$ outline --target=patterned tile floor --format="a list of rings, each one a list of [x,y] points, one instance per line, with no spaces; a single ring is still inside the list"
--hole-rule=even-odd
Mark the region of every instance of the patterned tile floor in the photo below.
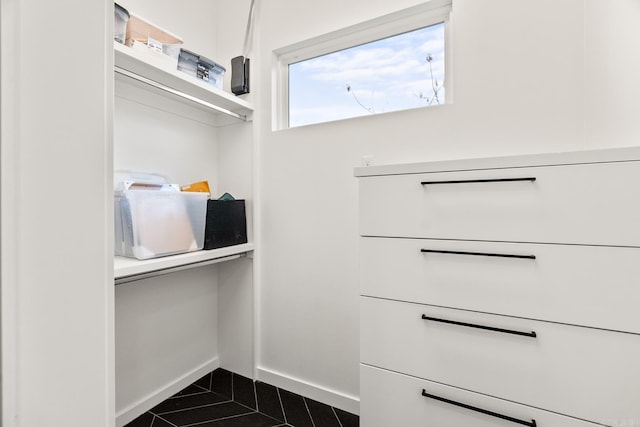
[[[222,369],[217,369],[155,407],[124,427],[314,427],[359,427],[359,420],[357,416],[273,386],[246,378]]]

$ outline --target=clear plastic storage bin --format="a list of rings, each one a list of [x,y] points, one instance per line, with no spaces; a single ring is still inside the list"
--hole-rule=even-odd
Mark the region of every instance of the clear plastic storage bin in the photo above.
[[[222,89],[224,76],[226,69],[213,61],[207,58],[185,49],[181,47],[178,59],[178,70],[207,83],[219,89]]]
[[[114,40],[122,44],[126,43],[125,42],[127,23],[130,17],[128,11],[124,8],[117,4],[114,4]]]
[[[206,212],[208,195],[204,193],[191,193],[176,191],[163,191],[156,189],[149,190],[141,189],[128,189],[115,193],[115,254],[120,256],[133,257],[139,259],[146,259],[198,250],[203,249]]]

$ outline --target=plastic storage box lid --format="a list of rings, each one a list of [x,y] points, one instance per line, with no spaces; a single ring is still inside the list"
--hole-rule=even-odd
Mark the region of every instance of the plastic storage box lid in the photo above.
[[[226,69],[222,66],[214,61],[210,59],[198,54],[183,48],[180,48],[180,60],[183,61],[198,63],[205,65],[210,69],[214,70],[218,74],[226,72]]]
[[[121,6],[117,3],[114,3],[114,13],[120,17],[124,20],[129,20],[130,16],[129,12],[125,8]]]
[[[116,170],[114,173],[114,191],[122,191],[126,189],[126,183],[136,182],[142,184],[169,184],[170,180],[168,176],[157,173],[131,170]]]

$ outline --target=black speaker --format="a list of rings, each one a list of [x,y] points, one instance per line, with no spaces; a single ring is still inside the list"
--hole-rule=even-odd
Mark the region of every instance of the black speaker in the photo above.
[[[249,82],[250,62],[249,58],[245,58],[244,56],[239,56],[231,59],[232,72],[231,81],[231,89],[234,94],[237,95],[245,94],[250,92],[249,87]]]
[[[204,249],[206,250],[247,243],[247,234],[246,219],[245,200],[208,200],[205,229]]]

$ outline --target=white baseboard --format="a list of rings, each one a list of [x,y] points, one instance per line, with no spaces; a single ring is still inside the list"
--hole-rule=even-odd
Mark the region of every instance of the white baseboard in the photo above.
[[[172,382],[116,413],[116,427],[122,427],[147,411],[196,381],[203,376],[219,367],[220,363],[217,357],[206,362],[200,366]]]
[[[262,367],[257,367],[257,380],[292,392],[329,405],[342,410],[358,415],[360,411],[360,401],[358,397],[349,395],[315,384],[285,375]]]

